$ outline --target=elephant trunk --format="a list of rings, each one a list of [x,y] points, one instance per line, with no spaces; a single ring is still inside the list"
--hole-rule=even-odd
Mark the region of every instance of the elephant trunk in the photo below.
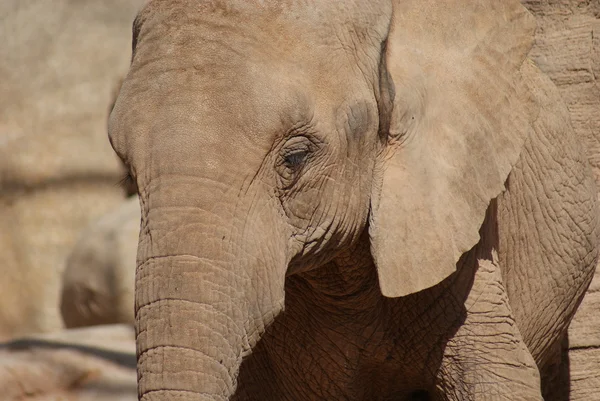
[[[261,221],[238,224],[225,221],[206,208],[175,205],[156,208],[154,204],[142,225],[136,276],[136,314],[138,369],[138,392],[141,400],[227,400],[236,391],[236,379],[243,357],[249,354],[265,329],[283,308],[285,272],[285,256],[273,254],[258,243],[266,243]],[[253,232],[249,233],[246,227],[252,227]]]

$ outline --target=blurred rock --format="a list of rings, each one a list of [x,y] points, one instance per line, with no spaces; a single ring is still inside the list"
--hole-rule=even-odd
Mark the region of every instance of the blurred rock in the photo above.
[[[46,332],[62,328],[59,306],[60,279],[65,260],[79,233],[91,221],[121,202],[125,191],[118,185],[123,170],[107,140],[106,125],[110,105],[119,81],[126,73],[130,59],[131,45],[131,24],[141,0],[2,0],[0,4],[0,154],[0,303],[0,340],[33,332]]]
[[[134,331],[130,326],[115,325],[63,331],[46,335],[25,338],[0,345],[0,379],[1,399],[8,401],[16,400],[23,401],[69,400],[78,401],[136,401],[137,397],[135,364],[136,364]]]
[[[77,327],[104,324],[125,323],[134,324],[134,285],[137,249],[141,218],[138,198],[135,196],[122,203],[119,207],[103,216],[84,230],[67,261],[67,266],[63,276],[63,283],[61,299],[61,313],[67,327]]]

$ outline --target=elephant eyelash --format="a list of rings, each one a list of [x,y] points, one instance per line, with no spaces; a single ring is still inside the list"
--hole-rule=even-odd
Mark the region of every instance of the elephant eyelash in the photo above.
[[[280,178],[280,188],[287,191],[295,187],[302,174],[302,172],[313,158],[318,155],[323,146],[323,142],[314,135],[304,132],[303,134],[289,137],[279,152],[275,168]]]
[[[118,182],[118,186],[127,186],[132,184],[133,182],[133,178],[129,172],[126,172]]]
[[[297,148],[288,149],[285,153],[281,154],[279,161],[277,164],[276,169],[281,180],[281,185],[282,189],[288,190],[295,186],[296,183],[300,176],[300,173],[306,164],[311,152],[307,147],[295,147]]]
[[[137,184],[130,172],[128,172],[123,175],[121,179],[119,180],[117,185],[122,188],[125,188],[127,196],[131,196],[137,193],[138,191]]]

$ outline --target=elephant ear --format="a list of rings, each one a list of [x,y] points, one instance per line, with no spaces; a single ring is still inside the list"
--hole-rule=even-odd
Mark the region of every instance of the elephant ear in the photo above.
[[[403,296],[434,286],[454,272],[459,258],[479,241],[479,230],[490,202],[504,190],[504,184],[512,167],[516,162],[531,126],[521,99],[520,69],[532,44],[535,25],[534,19],[517,1],[509,0],[404,0],[394,2],[394,15],[382,64],[387,72],[381,80],[383,92],[387,90],[392,103],[387,142],[380,167],[376,169],[369,229],[372,253],[377,266],[382,295],[389,297]]]

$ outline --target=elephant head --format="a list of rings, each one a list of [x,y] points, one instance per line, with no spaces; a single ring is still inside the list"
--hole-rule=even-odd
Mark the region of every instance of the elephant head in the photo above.
[[[534,22],[516,1],[324,1],[249,2],[243,1],[153,0],[144,7],[135,21],[132,64],[111,116],[109,135],[114,149],[129,168],[139,191],[142,215],[136,278],[136,308],[140,394],[146,400],[178,395],[187,399],[227,399],[235,390],[238,368],[267,327],[284,308],[285,277],[318,267],[354,244],[367,229],[372,257],[377,267],[381,292],[388,297],[406,296],[437,284],[455,271],[457,260],[479,240],[478,232],[490,201],[500,193],[530,129],[528,97],[519,73],[531,45]]]

